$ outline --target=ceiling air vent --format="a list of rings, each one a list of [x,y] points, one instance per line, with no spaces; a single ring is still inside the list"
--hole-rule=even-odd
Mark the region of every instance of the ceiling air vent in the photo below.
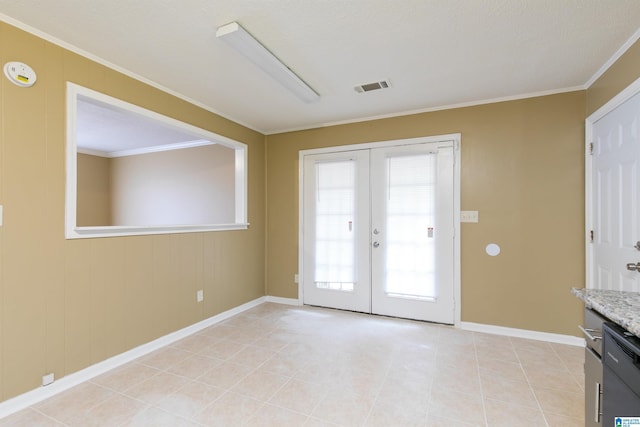
[[[391,85],[390,81],[388,79],[386,80],[379,81],[377,82],[369,83],[361,85],[354,87],[355,91],[359,93],[362,93],[376,90],[389,88]]]

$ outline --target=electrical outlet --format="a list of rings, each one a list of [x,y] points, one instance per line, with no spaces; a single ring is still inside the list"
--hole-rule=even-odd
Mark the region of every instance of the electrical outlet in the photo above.
[[[203,290],[198,290],[197,293],[197,302],[202,302],[204,298],[203,294]]]
[[[49,373],[51,374],[47,374],[42,377],[42,385],[45,386],[46,386],[54,382],[54,373]]]
[[[297,283],[295,284],[299,283],[299,276],[296,272],[296,274],[294,274],[294,283]]]

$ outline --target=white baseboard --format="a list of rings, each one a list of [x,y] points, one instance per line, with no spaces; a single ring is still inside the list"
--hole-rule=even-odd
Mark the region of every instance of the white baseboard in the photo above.
[[[585,339],[573,336],[535,331],[512,328],[492,325],[482,324],[470,322],[460,322],[459,328],[465,330],[514,337],[564,344],[585,347]]]
[[[38,388],[0,403],[0,419],[5,417],[35,404],[109,371],[177,341],[261,304],[268,301],[279,302],[270,300],[271,297],[261,297],[194,324],[122,353],[81,370],[63,377],[46,386]]]
[[[265,298],[265,302],[269,302],[281,304],[285,305],[289,305],[298,306],[302,305],[300,300],[296,298],[287,298],[271,296],[267,296],[263,298]]]
[[[0,419],[26,408],[91,379],[186,337],[266,302],[297,306],[301,306],[301,301],[297,299],[268,296],[264,296],[231,309],[137,347],[76,372],[63,377],[46,386],[38,388],[0,403]],[[467,322],[460,322],[459,328],[465,330],[538,340],[577,346],[585,346],[584,339],[571,336],[533,331]]]

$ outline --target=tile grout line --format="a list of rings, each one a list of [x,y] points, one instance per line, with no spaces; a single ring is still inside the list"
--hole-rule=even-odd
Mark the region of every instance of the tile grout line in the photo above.
[[[200,414],[228,393],[235,393],[251,399],[258,400],[262,403],[261,407],[255,413],[259,413],[267,404],[278,407],[280,406],[270,404],[269,401],[289,382],[295,378],[293,376],[278,374],[266,371],[268,373],[288,378],[286,382],[281,385],[267,400],[259,399],[247,395],[233,390],[234,386],[235,387],[251,375],[259,371],[271,358],[268,358],[261,362],[236,383],[229,387],[217,398],[197,413]],[[258,348],[262,348],[252,344],[259,340],[255,339],[248,343],[244,343],[237,341],[233,341],[233,335],[222,340],[223,342],[225,340],[241,344],[243,348],[221,362],[230,362],[232,358],[250,346]],[[253,416],[251,416],[242,424],[246,425],[251,420]],[[273,350],[275,354],[271,357],[276,357],[279,351]],[[188,419],[195,422],[195,416]],[[287,408],[282,408],[296,413],[298,413]],[[252,326],[250,325],[244,325],[242,327]],[[201,383],[209,385],[201,381]],[[305,416],[305,414],[300,414]]]
[[[549,420],[548,422],[547,416],[540,403],[538,398],[538,394],[535,391],[530,381],[529,376],[526,371],[523,364],[519,354],[515,347],[511,338],[508,338],[511,344],[514,349],[515,354],[521,369],[524,375],[528,385],[535,399],[539,409],[542,414],[544,420],[546,425],[546,427],[550,427]]]
[[[434,379],[437,373],[432,374],[430,389],[429,387],[429,398],[427,408],[426,425],[428,426],[430,421],[431,415],[431,407],[433,396],[434,383]],[[436,338],[437,340],[437,344],[433,358],[433,362],[435,366],[435,371],[437,372],[437,366],[438,356],[441,350],[440,340],[441,336],[441,331],[438,327],[438,334]]]
[[[288,384],[293,381],[298,381],[312,383],[312,382],[297,379],[295,374],[293,375],[285,375],[278,373],[267,371],[267,373],[288,378],[287,381],[278,388],[267,400],[262,400],[263,404],[261,409],[268,405],[306,417],[305,426],[312,418],[319,419],[321,418],[313,417],[313,413],[320,404],[322,399],[319,399],[310,411],[310,413],[306,414],[271,402],[276,395]],[[276,354],[259,364],[256,368],[254,372],[259,370],[262,367],[270,360],[274,357],[280,355],[282,350],[290,344],[297,343],[297,339],[293,341],[289,341],[278,349],[270,349]],[[275,328],[267,333],[267,337],[279,329]],[[251,420],[251,417],[242,424],[245,425]],[[323,397],[328,393],[325,389]],[[323,420],[323,422],[329,422],[324,420]]]
[[[485,426],[489,426],[486,406],[483,388],[482,378],[480,374],[480,370],[479,363],[477,347],[476,334],[477,333],[473,332],[473,343],[475,362],[476,369],[480,385],[480,394],[482,405],[484,418],[485,422]]]
[[[60,423],[62,426],[69,427],[71,426],[63,421],[49,415],[33,407],[29,407],[29,409],[49,419],[55,421],[53,422]]]
[[[382,380],[375,397],[368,412],[366,417],[365,417],[363,425],[366,426],[373,411],[378,401],[382,388],[386,381],[388,377],[391,367],[391,362],[393,359],[393,357],[387,366],[385,374],[383,380]],[[393,351],[392,354],[393,356]]]

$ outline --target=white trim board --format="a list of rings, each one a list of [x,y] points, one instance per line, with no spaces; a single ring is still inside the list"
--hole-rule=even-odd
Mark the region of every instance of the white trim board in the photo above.
[[[499,326],[475,323],[471,322],[460,322],[459,328],[463,330],[513,337],[549,342],[582,347],[586,346],[583,338],[566,335],[526,330]]]
[[[581,347],[585,347],[585,341],[583,338],[567,335],[535,331],[470,322],[461,321],[452,327],[459,329],[474,332],[486,333],[496,335],[535,340]],[[304,306],[301,300],[292,298],[285,298],[270,296],[266,296],[264,302],[269,302],[297,306]]]
[[[67,134],[66,143],[65,222],[65,238],[68,239],[179,233],[228,230],[243,230],[248,228],[247,217],[248,173],[248,148],[246,144],[205,129],[192,125],[97,91],[66,81],[66,126]],[[170,129],[186,138],[198,138],[185,143],[171,144],[171,149],[218,144],[232,150],[234,154],[234,182],[228,184],[233,187],[233,200],[226,203],[234,207],[234,219],[231,223],[193,224],[122,225],[78,226],[77,222],[78,186],[78,173],[77,162],[79,115],[81,104],[89,104],[127,115],[135,119],[125,126],[154,126],[158,128]],[[112,154],[160,152],[169,145],[110,151]]]
[[[638,78],[622,90],[607,102],[586,118],[587,125],[591,125],[618,107],[631,98],[640,91],[640,78]]]
[[[131,156],[136,155],[170,151],[188,148],[192,148],[216,144],[216,142],[202,139],[189,141],[148,147],[136,148],[127,150],[113,151],[109,152],[91,149],[78,146],[76,151],[79,153],[92,155],[101,157],[112,158]]]
[[[296,298],[287,298],[271,296],[267,296],[265,297],[264,298],[264,302],[276,303],[278,304],[296,306],[302,306],[302,301]]]
[[[640,29],[638,29],[600,68],[585,84],[583,88],[588,89],[592,85],[617,61],[622,57],[633,44],[640,39]]]
[[[257,306],[276,297],[261,297],[179,330],[95,364],[74,373],[65,376],[55,381],[49,385],[40,387],[0,403],[0,418],[3,418],[49,398],[109,371],[191,335],[204,329]]]

